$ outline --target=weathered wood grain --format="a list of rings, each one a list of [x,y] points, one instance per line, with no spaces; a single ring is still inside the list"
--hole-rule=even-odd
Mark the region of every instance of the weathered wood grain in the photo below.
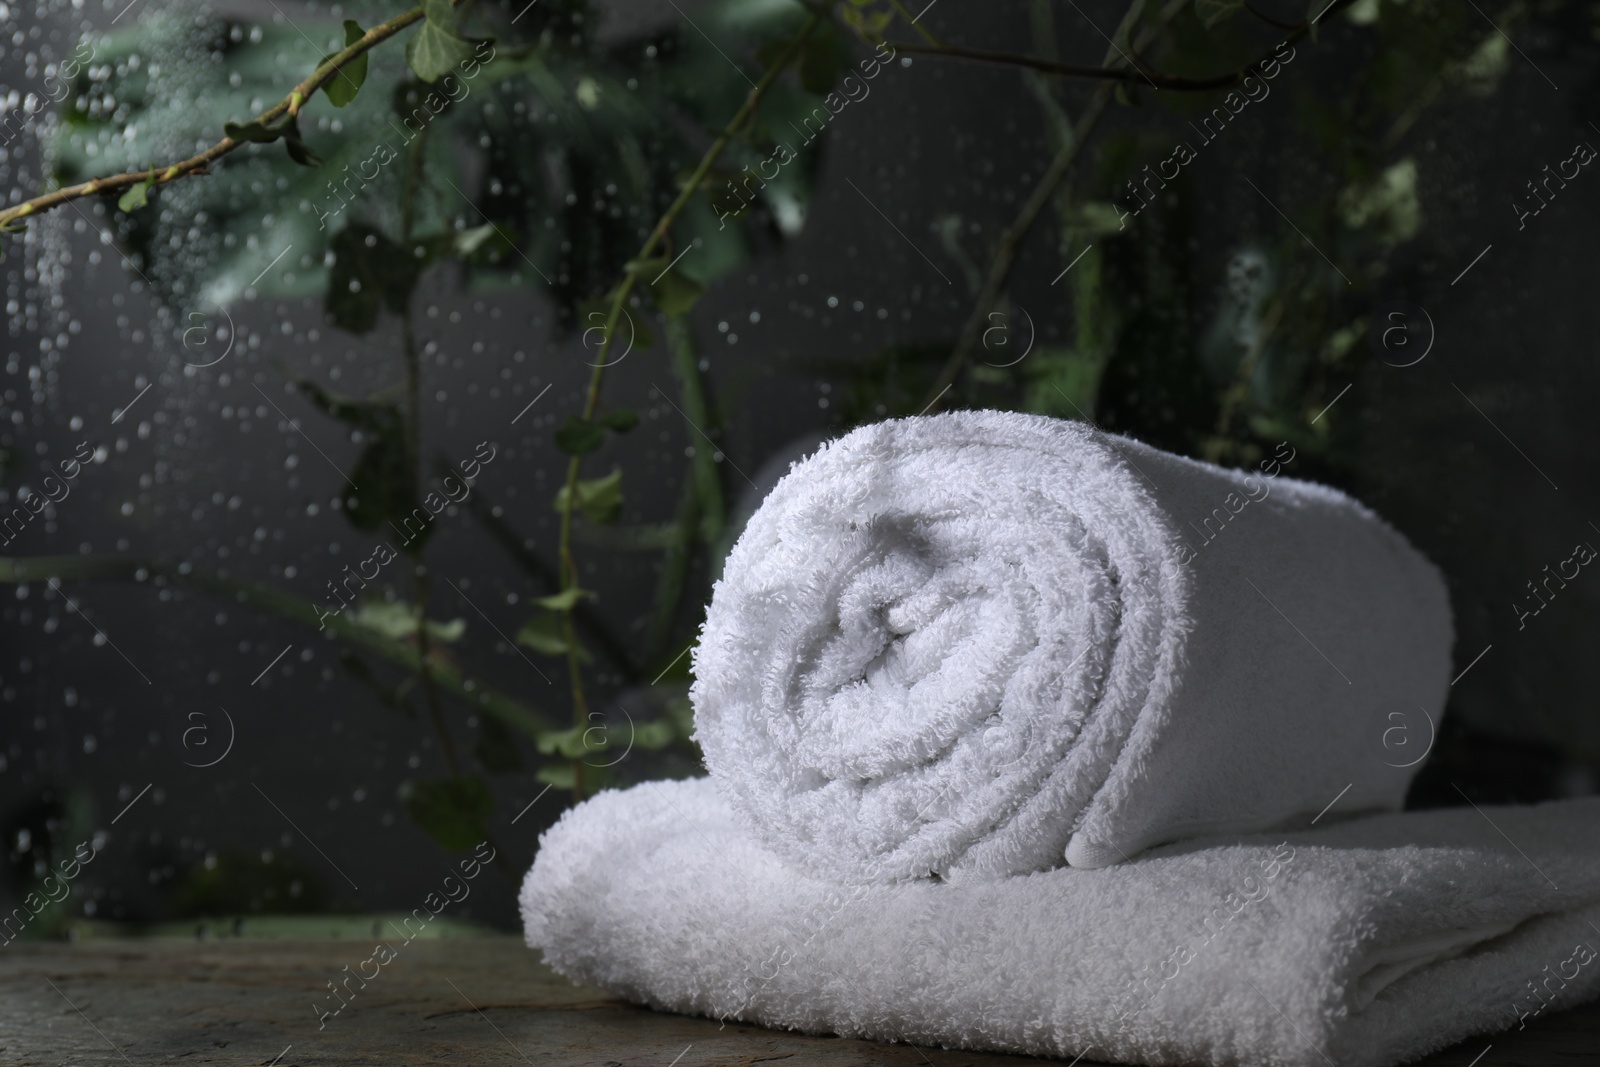
[[[45,945],[17,943],[0,950],[0,1065],[268,1065],[283,1067],[446,1064],[594,1067],[739,1067],[781,1059],[787,1067],[1010,1067],[1051,1061],[808,1036],[653,1012],[569,983],[549,971],[514,937],[412,942],[320,1030],[315,1003],[327,997],[326,984],[369,957],[369,940],[306,942],[127,940]],[[1475,1039],[1426,1061],[1429,1067],[1465,1067],[1492,1044],[1477,1067],[1561,1067],[1600,1062],[1600,1005],[1545,1017],[1523,1031]]]

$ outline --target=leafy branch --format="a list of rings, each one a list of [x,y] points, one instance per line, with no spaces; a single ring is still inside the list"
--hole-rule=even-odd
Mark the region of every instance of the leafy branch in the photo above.
[[[227,125],[225,137],[196,155],[170,164],[98,178],[54,190],[0,211],[0,232],[14,232],[24,219],[79,199],[137,189],[147,194],[149,189],[188,177],[208,174],[210,165],[245,145],[285,139],[298,162],[315,161],[314,153],[302,159],[298,152],[306,150],[299,140],[296,123],[300,110],[322,88],[337,107],[352,100],[365,72],[365,55],[376,46],[426,18],[433,36],[455,41],[454,32],[436,27],[433,22],[460,0],[429,0],[429,4],[411,9],[356,36],[350,28],[356,24],[346,22],[346,47],[323,58],[311,75],[294,87],[284,98],[241,126]],[[420,61],[408,48],[408,57]]]
[[[1189,91],[1213,90],[1235,85],[1262,67],[1275,52],[1298,43],[1314,29],[1314,21],[1300,24],[1261,59],[1232,72],[1207,79],[1168,78],[1130,65],[1096,68],[1075,68],[1030,56],[939,46],[895,45],[900,50],[1014,65],[1046,73],[1107,79],[1095,93],[1072,132],[996,246],[978,298],[949,357],[930,388],[924,411],[936,410],[971,359],[993,309],[1007,283],[1017,252],[1058,186],[1065,179],[1084,144],[1108,106],[1117,83],[1147,81],[1161,88]],[[1169,0],[1130,48],[1135,56],[1147,49],[1187,6],[1191,0]],[[1333,0],[1316,22],[1348,5],[1354,0]]]
[[[610,291],[600,343],[585,395],[581,421],[586,424],[593,423],[600,400],[601,389],[620,319],[642,272],[653,269],[652,257],[692,197],[699,191],[726,148],[753,117],[764,95],[800,54],[808,38],[826,18],[828,12],[813,10],[802,29],[779,50],[760,80],[751,87],[743,103],[685,181],[678,196],[659,219],[617,285]],[[583,500],[588,498],[580,481],[582,454],[571,455],[564,487],[556,499],[560,513],[558,556],[562,591],[552,600],[562,605],[561,622],[571,682],[575,728],[584,728],[589,716],[582,680],[581,651],[575,635],[572,611],[583,595],[572,547],[573,516]],[[582,763],[573,762],[575,797],[583,796]]]

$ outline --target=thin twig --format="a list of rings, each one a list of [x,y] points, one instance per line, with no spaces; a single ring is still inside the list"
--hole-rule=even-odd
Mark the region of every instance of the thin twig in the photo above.
[[[996,65],[1026,68],[1054,76],[1151,85],[1157,89],[1190,92],[1212,91],[1239,85],[1245,78],[1255,74],[1282,48],[1296,44],[1312,30],[1310,23],[1301,23],[1282,41],[1256,61],[1234,70],[1207,77],[1192,77],[1166,74],[1149,69],[1142,64],[1115,66],[1088,66],[1068,64],[1041,57],[949,44],[918,44],[911,42],[888,42],[897,52],[901,52]],[[1330,13],[1354,1],[1335,0],[1330,7]],[[1148,37],[1143,45],[1135,45],[1134,52],[1142,52],[1149,43]]]

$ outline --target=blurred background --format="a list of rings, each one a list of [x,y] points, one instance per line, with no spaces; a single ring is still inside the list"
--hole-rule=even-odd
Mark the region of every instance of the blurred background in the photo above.
[[[183,161],[233,131],[245,145],[197,176],[70,201],[0,234],[6,322],[0,383],[0,827],[6,912],[81,844],[100,851],[24,938],[192,929],[204,935],[411,911],[482,841],[496,854],[446,919],[507,929],[540,832],[578,797],[614,784],[695,773],[687,656],[725,552],[767,487],[818,442],[864,422],[938,409],[994,406],[1085,420],[1191,456],[1245,466],[1291,442],[1290,474],[1344,487],[1388,518],[1447,573],[1457,617],[1456,678],[1442,724],[1407,723],[1395,751],[1428,756],[1412,805],[1530,801],[1597,790],[1599,583],[1582,566],[1600,540],[1594,485],[1600,303],[1591,297],[1600,220],[1600,5],[1574,0],[1238,0],[798,3],[793,0],[463,0],[348,64],[289,124],[250,124],[334,52],[405,8],[276,0],[0,0],[0,184],[8,207],[62,184]]]

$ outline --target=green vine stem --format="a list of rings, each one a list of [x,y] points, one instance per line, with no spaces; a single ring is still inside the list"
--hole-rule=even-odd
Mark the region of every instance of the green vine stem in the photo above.
[[[669,318],[666,328],[666,339],[686,416],[692,430],[712,433],[718,424],[707,399],[697,354],[688,322],[681,318]],[[691,468],[701,505],[700,537],[708,544],[714,543],[722,535],[726,521],[726,510],[719,467],[712,447],[701,448],[696,446]]]
[[[447,691],[534,739],[555,729],[551,722],[519,701],[464,675],[448,663],[425,661],[412,646],[336,615],[321,620],[312,605],[282,590],[216,573],[196,572],[177,566],[128,557],[91,555],[48,557],[0,557],[0,583],[13,584],[51,579],[144,581],[160,577],[175,585],[197,589],[228,601],[245,603],[316,631],[324,625],[339,638],[368,650],[408,670],[428,673]]]
[[[799,54],[806,41],[827,16],[827,11],[813,11],[800,31],[784,47],[760,79],[748,92],[742,105],[708,149],[674,201],[662,215],[635,257],[634,263],[647,263],[688,203],[700,189],[710,171],[737,133],[754,115],[764,95]],[[586,392],[581,419],[593,421],[618,324],[640,275],[631,268],[611,292],[601,341]],[[583,458],[575,455],[569,460],[561,509],[558,550],[563,592],[576,592],[580,586],[577,566],[572,551],[572,524],[578,496],[577,487]],[[580,655],[570,609],[563,612],[562,621],[572,690],[574,726],[581,729],[588,726],[588,708],[582,682]],[[573,760],[573,797],[583,799],[583,762]]]
[[[560,589],[560,579],[554,568],[528,547],[528,541],[500,514],[490,498],[482,490],[476,489],[463,504],[470,515],[482,525],[486,533],[531,577],[547,592],[554,593]],[[586,601],[574,606],[574,618],[585,634],[629,682],[642,680],[643,673],[620,640],[612,634]],[[436,459],[436,473],[441,477],[453,475],[457,472],[447,459],[441,456]]]
[[[672,527],[655,598],[653,616],[646,638],[646,663],[664,654],[680,604],[696,541],[713,546],[722,535],[726,520],[722,486],[714,446],[696,443],[677,512]],[[716,424],[708,404],[689,323],[683,316],[668,316],[665,335],[685,419],[692,432],[711,431]]]

